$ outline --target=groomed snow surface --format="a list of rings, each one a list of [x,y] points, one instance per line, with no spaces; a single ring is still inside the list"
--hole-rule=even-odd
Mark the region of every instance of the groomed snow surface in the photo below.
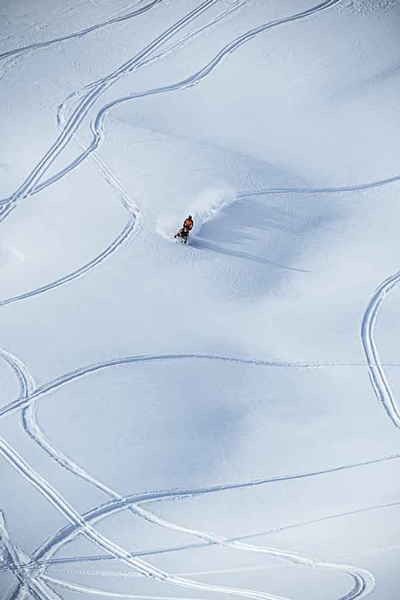
[[[0,407],[0,600],[75,600],[92,597],[153,600],[217,600],[234,596],[259,600],[353,600],[368,596],[373,600],[397,600],[400,596],[400,360],[399,356],[400,244],[400,112],[400,4],[399,0],[2,0],[0,7],[1,148],[0,253],[1,294]],[[173,235],[190,212],[196,222],[188,247],[173,242]]]

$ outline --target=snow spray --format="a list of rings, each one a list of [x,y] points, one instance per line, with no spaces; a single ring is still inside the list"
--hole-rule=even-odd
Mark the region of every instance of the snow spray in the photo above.
[[[164,238],[171,239],[176,232],[180,229],[185,218],[191,213],[194,223],[193,234],[199,231],[202,225],[216,217],[223,208],[233,203],[236,199],[235,189],[227,185],[221,185],[217,187],[207,188],[202,191],[190,202],[185,205],[185,212],[179,212],[175,211],[167,215],[160,215],[157,222],[157,232]]]

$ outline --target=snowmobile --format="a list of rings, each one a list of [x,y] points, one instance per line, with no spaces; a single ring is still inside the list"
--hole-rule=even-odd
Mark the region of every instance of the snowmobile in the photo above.
[[[174,237],[178,242],[182,243],[187,244],[189,240],[189,235],[190,231],[187,227],[182,227],[174,236]]]

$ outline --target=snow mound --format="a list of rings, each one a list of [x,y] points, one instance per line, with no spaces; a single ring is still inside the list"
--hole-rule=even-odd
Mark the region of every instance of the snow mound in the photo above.
[[[158,219],[157,224],[157,230],[158,234],[165,238],[170,240],[182,225],[184,219],[191,213],[194,223],[193,234],[199,231],[202,225],[216,217],[223,208],[233,203],[236,199],[236,195],[235,190],[230,186],[224,185],[218,187],[208,188],[199,193],[195,198],[193,202],[187,205],[185,214],[177,210],[167,214],[161,214]]]

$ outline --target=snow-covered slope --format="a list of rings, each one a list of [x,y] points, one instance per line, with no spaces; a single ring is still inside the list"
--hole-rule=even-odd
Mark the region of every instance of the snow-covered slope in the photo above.
[[[1,132],[0,271],[1,276],[0,413],[1,492],[0,497],[0,596],[5,599],[75,599],[97,595],[107,598],[240,598],[305,600],[370,598],[396,600],[399,594],[400,363],[398,357],[399,185],[400,2],[396,0],[157,0],[63,0],[4,0],[0,7]],[[171,238],[189,212],[196,220],[189,247],[173,243]]]

